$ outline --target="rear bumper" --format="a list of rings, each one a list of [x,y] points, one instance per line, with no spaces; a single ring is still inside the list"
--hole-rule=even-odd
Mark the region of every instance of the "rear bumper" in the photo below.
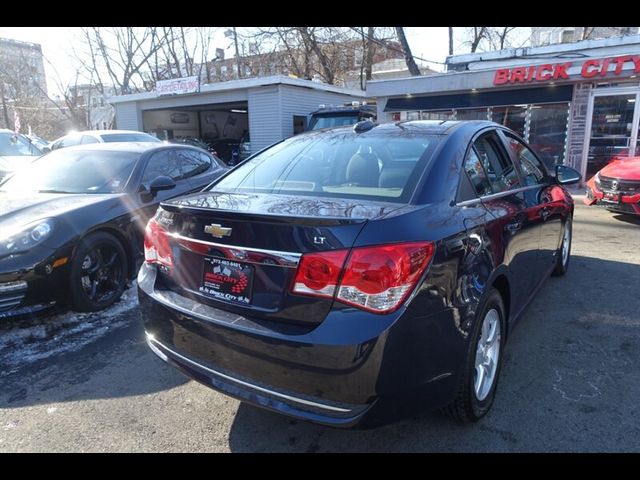
[[[212,388],[251,404],[297,418],[336,427],[366,427],[385,423],[419,409],[443,406],[453,398],[456,378],[457,352],[463,352],[462,341],[442,334],[451,328],[457,332],[452,312],[447,309],[421,319],[417,331],[410,309],[396,315],[380,316],[349,309],[334,311],[316,328],[272,324],[240,316],[199,303],[170,291],[155,289],[156,269],[144,264],[138,277],[139,304],[149,346],[155,354],[187,375]]]

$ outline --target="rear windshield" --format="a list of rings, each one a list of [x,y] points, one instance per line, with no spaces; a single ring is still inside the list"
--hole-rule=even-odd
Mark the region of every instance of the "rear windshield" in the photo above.
[[[161,142],[161,140],[151,135],[143,133],[119,133],[115,134],[102,134],[101,137],[105,143],[117,142]]]
[[[405,132],[401,135],[381,135],[370,132],[358,135],[349,131],[344,134],[314,135],[291,138],[261,153],[239,166],[210,188],[219,191],[236,191],[250,193],[302,194],[306,196],[326,196],[350,198],[376,199],[397,202],[408,202],[438,140],[437,136],[413,135]]]
[[[328,115],[322,116],[315,116],[310,120],[309,130],[317,130],[321,129],[352,125],[359,121],[359,117],[358,113],[348,113],[344,114],[336,114],[332,116]]]

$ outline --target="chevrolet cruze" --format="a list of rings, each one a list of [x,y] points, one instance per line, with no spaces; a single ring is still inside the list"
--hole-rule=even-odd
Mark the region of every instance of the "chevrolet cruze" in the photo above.
[[[146,227],[145,260],[137,278],[140,307],[149,346],[157,356],[205,385],[246,402],[301,419],[340,427],[377,425],[424,408],[442,409],[460,421],[476,421],[489,411],[495,396],[505,342],[513,326],[548,274],[563,275],[569,266],[574,201],[563,185],[580,181],[578,172],[560,165],[551,173],[524,141],[511,131],[491,122],[410,122],[376,125],[366,120],[350,127],[306,133],[283,141],[252,156],[199,193],[164,202]]]

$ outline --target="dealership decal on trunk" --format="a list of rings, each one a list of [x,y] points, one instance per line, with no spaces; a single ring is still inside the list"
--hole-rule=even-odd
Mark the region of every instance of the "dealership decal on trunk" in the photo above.
[[[248,304],[251,300],[251,296],[253,273],[253,266],[218,258],[208,257],[204,261],[203,281],[199,291],[204,294],[219,299]]]

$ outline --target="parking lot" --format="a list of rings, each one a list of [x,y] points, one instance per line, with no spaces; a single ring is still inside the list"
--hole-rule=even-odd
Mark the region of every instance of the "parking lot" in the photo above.
[[[492,411],[476,425],[461,426],[438,414],[426,413],[376,430],[342,431],[300,422],[248,406],[191,381],[156,358],[147,347],[137,315],[135,288],[129,289],[121,301],[105,313],[78,315],[67,313],[43,320],[0,325],[0,452],[51,451],[90,451],[335,452],[534,451],[640,451],[640,302],[637,285],[640,278],[640,220],[585,206],[577,199],[571,264],[567,276],[548,280],[509,339],[497,396]]]

